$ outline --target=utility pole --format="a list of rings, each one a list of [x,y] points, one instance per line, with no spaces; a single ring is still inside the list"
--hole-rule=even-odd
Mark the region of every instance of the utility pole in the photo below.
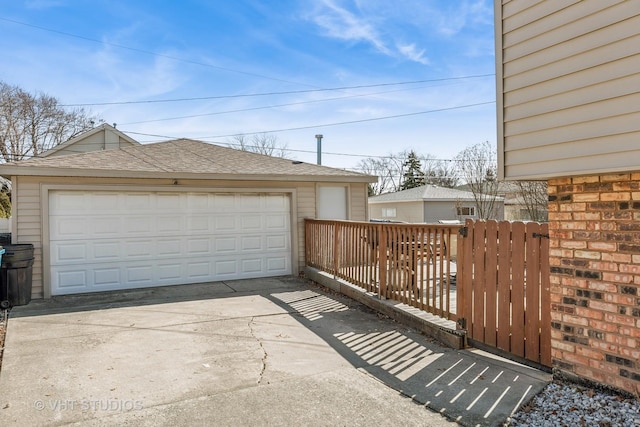
[[[317,165],[321,165],[322,142],[323,135],[321,134],[320,134],[315,135],[315,136],[317,140]]]

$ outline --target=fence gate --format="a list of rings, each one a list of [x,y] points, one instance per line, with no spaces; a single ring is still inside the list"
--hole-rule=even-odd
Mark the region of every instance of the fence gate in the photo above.
[[[548,224],[501,221],[479,221],[467,220],[464,227],[460,229],[458,256],[457,311],[460,325],[467,330],[467,336],[472,344],[497,349],[499,353],[504,353],[545,366],[551,366],[551,337],[549,267],[549,247]]]

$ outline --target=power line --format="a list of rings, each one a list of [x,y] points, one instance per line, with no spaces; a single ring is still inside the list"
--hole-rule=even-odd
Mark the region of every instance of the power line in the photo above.
[[[196,114],[192,115],[171,117],[124,123],[119,124],[123,126],[136,124],[140,124],[167,121],[203,117],[226,114],[259,110],[307,104],[355,98],[372,96],[416,89],[415,88],[404,89],[400,89],[362,94],[349,95],[341,97],[336,97],[313,100],[303,101],[290,103],[270,105],[257,107],[230,110],[208,113]]]
[[[273,133],[301,130],[307,129],[329,127],[377,121],[414,116],[438,112],[454,110],[486,105],[495,103],[495,101],[487,101],[484,102],[459,106],[442,108],[438,109],[394,115],[373,118],[323,124],[311,125],[271,130],[252,132],[242,132],[231,134],[197,137],[192,138],[198,140],[230,137],[241,135],[255,135]],[[179,137],[155,134],[144,133],[132,131],[123,131],[131,134],[156,137],[170,139],[178,139]]]
[[[160,57],[172,60],[216,69],[270,80],[311,87],[316,87],[309,84],[291,81],[255,73],[218,66],[201,62],[190,60],[146,50],[109,42],[75,34],[40,26],[19,21],[3,17],[0,17],[0,20],[52,33],[105,45],[148,55]],[[88,105],[102,105],[100,104],[85,104]],[[66,105],[70,107],[75,105]]]
[[[120,105],[143,104],[195,101],[219,99],[230,99],[252,97],[259,97],[281,95],[301,94],[306,93],[337,91],[379,87],[427,83],[450,81],[494,76],[494,74],[485,74],[481,75],[476,75],[455,77],[409,81],[363,85],[348,86],[328,88],[288,91],[227,95],[220,95],[201,97],[177,98],[154,100],[132,101],[120,101],[96,103],[86,103],[66,104],[60,105],[64,107],[78,107],[97,106]]]

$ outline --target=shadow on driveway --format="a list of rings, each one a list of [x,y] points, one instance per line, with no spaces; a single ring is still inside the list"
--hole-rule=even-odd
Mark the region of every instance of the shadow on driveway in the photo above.
[[[350,299],[295,278],[285,277],[188,285],[86,295],[58,297],[14,309],[10,316],[4,362],[0,380],[0,425],[96,425],[128,423],[138,425],[232,425],[289,425],[293,422],[308,425],[449,425],[439,413],[464,425],[502,425],[511,412],[545,386],[551,377],[533,369],[474,352],[450,350]],[[426,405],[438,413],[426,412],[420,405]]]

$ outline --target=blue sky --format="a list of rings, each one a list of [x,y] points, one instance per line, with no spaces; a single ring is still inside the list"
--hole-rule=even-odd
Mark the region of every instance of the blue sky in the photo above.
[[[32,92],[42,91],[66,104],[102,104],[84,107],[141,142],[154,142],[169,138],[186,137],[224,144],[230,142],[228,135],[275,131],[278,140],[289,148],[291,158],[315,163],[316,134],[323,134],[323,165],[352,169],[363,156],[382,156],[408,149],[447,160],[468,146],[485,141],[495,142],[495,76],[492,0],[191,0],[171,1],[33,0],[5,2],[0,12],[0,80]]]

